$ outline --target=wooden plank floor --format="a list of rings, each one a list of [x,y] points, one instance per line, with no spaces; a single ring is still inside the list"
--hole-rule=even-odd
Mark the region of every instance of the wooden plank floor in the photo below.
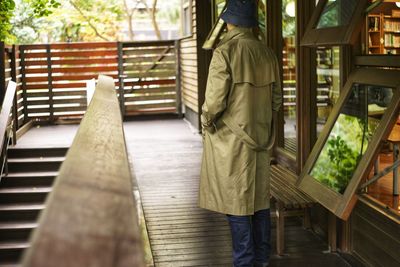
[[[155,264],[157,266],[231,266],[231,242],[228,225],[225,216],[197,208],[197,201],[202,145],[200,136],[192,132],[186,123],[181,120],[155,120],[151,121],[125,122],[125,132],[128,146],[132,159],[141,197]],[[286,231],[286,250],[288,255],[281,257],[273,255],[270,266],[308,266],[350,266],[335,254],[323,253],[328,248],[319,238],[309,231],[303,229],[299,221],[295,218],[288,221]],[[273,228],[273,253],[275,255],[275,233]]]
[[[186,123],[181,120],[154,120],[125,122],[125,131],[127,143],[131,156],[139,186],[153,254],[156,266],[231,266],[231,243],[228,225],[225,216],[197,208],[197,199],[202,145],[200,136],[192,132]],[[270,266],[289,267],[321,267],[333,267],[350,266],[335,254],[323,253],[328,248],[320,239],[311,232],[303,229],[299,221],[291,218],[286,224],[286,252],[289,254],[283,257],[272,256]],[[60,126],[44,126],[37,128],[33,128],[19,140],[18,146],[57,147],[70,145],[77,129],[77,125],[64,125]],[[275,233],[273,228],[272,236],[273,254],[275,254]]]
[[[77,132],[79,125],[77,124],[71,124],[69,125],[63,125],[41,126],[35,126],[22,136],[18,141],[16,147],[28,147],[32,148],[39,147],[70,147],[75,136]]]

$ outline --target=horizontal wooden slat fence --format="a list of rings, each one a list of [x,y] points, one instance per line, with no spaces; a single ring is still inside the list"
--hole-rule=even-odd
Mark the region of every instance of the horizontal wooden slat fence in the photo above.
[[[25,114],[25,118],[32,118],[52,121],[59,118],[75,116],[81,117],[85,112],[87,108],[86,89],[86,82],[97,77],[99,73],[108,75],[117,80],[118,74],[118,65],[117,42],[102,42],[100,43],[84,43],[50,44],[26,45],[20,46],[20,53],[22,69],[22,87],[24,92]]]
[[[125,103],[125,114],[130,115],[154,113],[180,113],[180,97],[179,82],[177,83],[178,48],[174,41],[154,41],[152,42],[141,42],[143,43],[132,42],[120,43],[119,47],[120,63],[119,68],[122,75],[120,82],[120,101]]]
[[[31,119],[51,122],[65,118],[81,118],[87,109],[87,101],[86,82],[94,78],[100,73],[114,78],[118,92],[123,115],[129,116],[142,114],[179,113],[180,109],[180,96],[179,85],[176,81],[178,66],[176,41],[171,41],[123,42],[71,43],[23,45],[19,46],[22,84],[21,99],[24,120],[27,121]]]

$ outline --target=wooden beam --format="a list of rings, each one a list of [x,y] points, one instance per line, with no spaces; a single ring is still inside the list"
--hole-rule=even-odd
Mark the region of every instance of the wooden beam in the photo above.
[[[12,131],[12,135],[13,133],[12,139],[13,145],[16,145],[17,140],[18,120],[18,104],[17,93],[18,89],[15,90],[15,91],[13,103],[13,108],[12,113],[13,111],[12,119],[13,117]],[[10,61],[11,73],[11,79],[16,83],[16,87],[18,87],[17,78],[17,63],[16,50],[16,46],[14,45],[13,44],[10,56],[11,62]]]
[[[6,92],[6,85],[5,68],[5,55],[6,51],[5,50],[5,46],[4,42],[0,42],[0,103],[2,103],[4,99]]]
[[[121,113],[122,116],[126,115],[125,114],[125,110],[124,91],[124,72],[123,59],[123,43],[119,42],[118,43],[118,72],[119,88],[119,92],[118,90],[119,96],[119,101]]]
[[[203,44],[206,39],[208,34],[212,28],[212,1],[208,0],[195,0],[196,18],[196,22],[197,50],[197,66],[198,70],[197,74],[198,84],[198,109],[196,110],[199,124],[197,125],[201,125],[200,122],[201,108],[204,102],[205,98],[205,93],[208,75],[209,65],[211,61],[212,53],[210,50],[206,50],[202,49]]]
[[[16,87],[16,83],[12,81],[9,81],[8,84],[5,95],[3,99],[0,115],[0,151],[3,151],[3,146],[5,142],[5,138],[7,137],[6,131],[7,129],[11,111],[12,111],[13,101],[15,95]]]
[[[52,83],[53,85],[52,73],[53,69],[52,71],[51,52],[51,50],[50,45],[46,45],[47,63],[47,77],[49,94],[49,98],[48,103],[49,101],[50,115],[50,122],[52,122],[54,121],[53,114],[54,116],[54,112],[53,107],[54,107],[53,102],[53,88]],[[28,105],[27,101],[25,104]]]
[[[297,35],[296,42],[296,66],[297,92],[296,104],[297,106],[297,152],[297,173],[300,173],[311,151],[312,146],[316,139],[316,118],[317,114],[316,93],[317,89],[316,68],[316,54],[315,49],[308,48],[300,45],[300,41],[304,35],[310,19],[315,8],[315,1],[297,1],[296,6],[297,13],[296,20],[296,31]]]
[[[123,127],[118,100],[115,91],[115,86],[112,78],[104,76],[99,76],[99,80],[91,103],[81,123],[76,136],[57,177],[54,187],[46,202],[46,208],[39,219],[39,227],[34,233],[31,239],[31,246],[24,256],[22,266],[39,267],[95,266],[100,267],[144,266],[143,251],[135,203],[132,190],[132,174],[130,169],[124,136]]]
[[[175,61],[176,69],[176,106],[177,112],[180,118],[182,115],[182,100],[181,81],[181,67],[180,48],[180,41],[175,41],[175,47],[176,63]]]

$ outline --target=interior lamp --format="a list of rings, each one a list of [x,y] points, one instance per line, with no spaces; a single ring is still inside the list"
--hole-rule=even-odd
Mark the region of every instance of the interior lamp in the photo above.
[[[396,2],[396,4],[395,2],[396,6],[400,8],[400,2]]]

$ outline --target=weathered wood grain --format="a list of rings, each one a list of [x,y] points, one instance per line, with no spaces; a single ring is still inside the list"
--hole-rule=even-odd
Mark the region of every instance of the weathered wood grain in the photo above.
[[[60,173],[55,182],[54,188],[46,202],[46,208],[39,221],[40,226],[31,238],[32,245],[24,257],[22,266],[39,267],[54,266],[143,266],[143,254],[138,225],[137,213],[132,191],[131,173],[126,148],[119,106],[112,77],[100,76],[93,99],[83,119],[73,143],[61,168]]]

